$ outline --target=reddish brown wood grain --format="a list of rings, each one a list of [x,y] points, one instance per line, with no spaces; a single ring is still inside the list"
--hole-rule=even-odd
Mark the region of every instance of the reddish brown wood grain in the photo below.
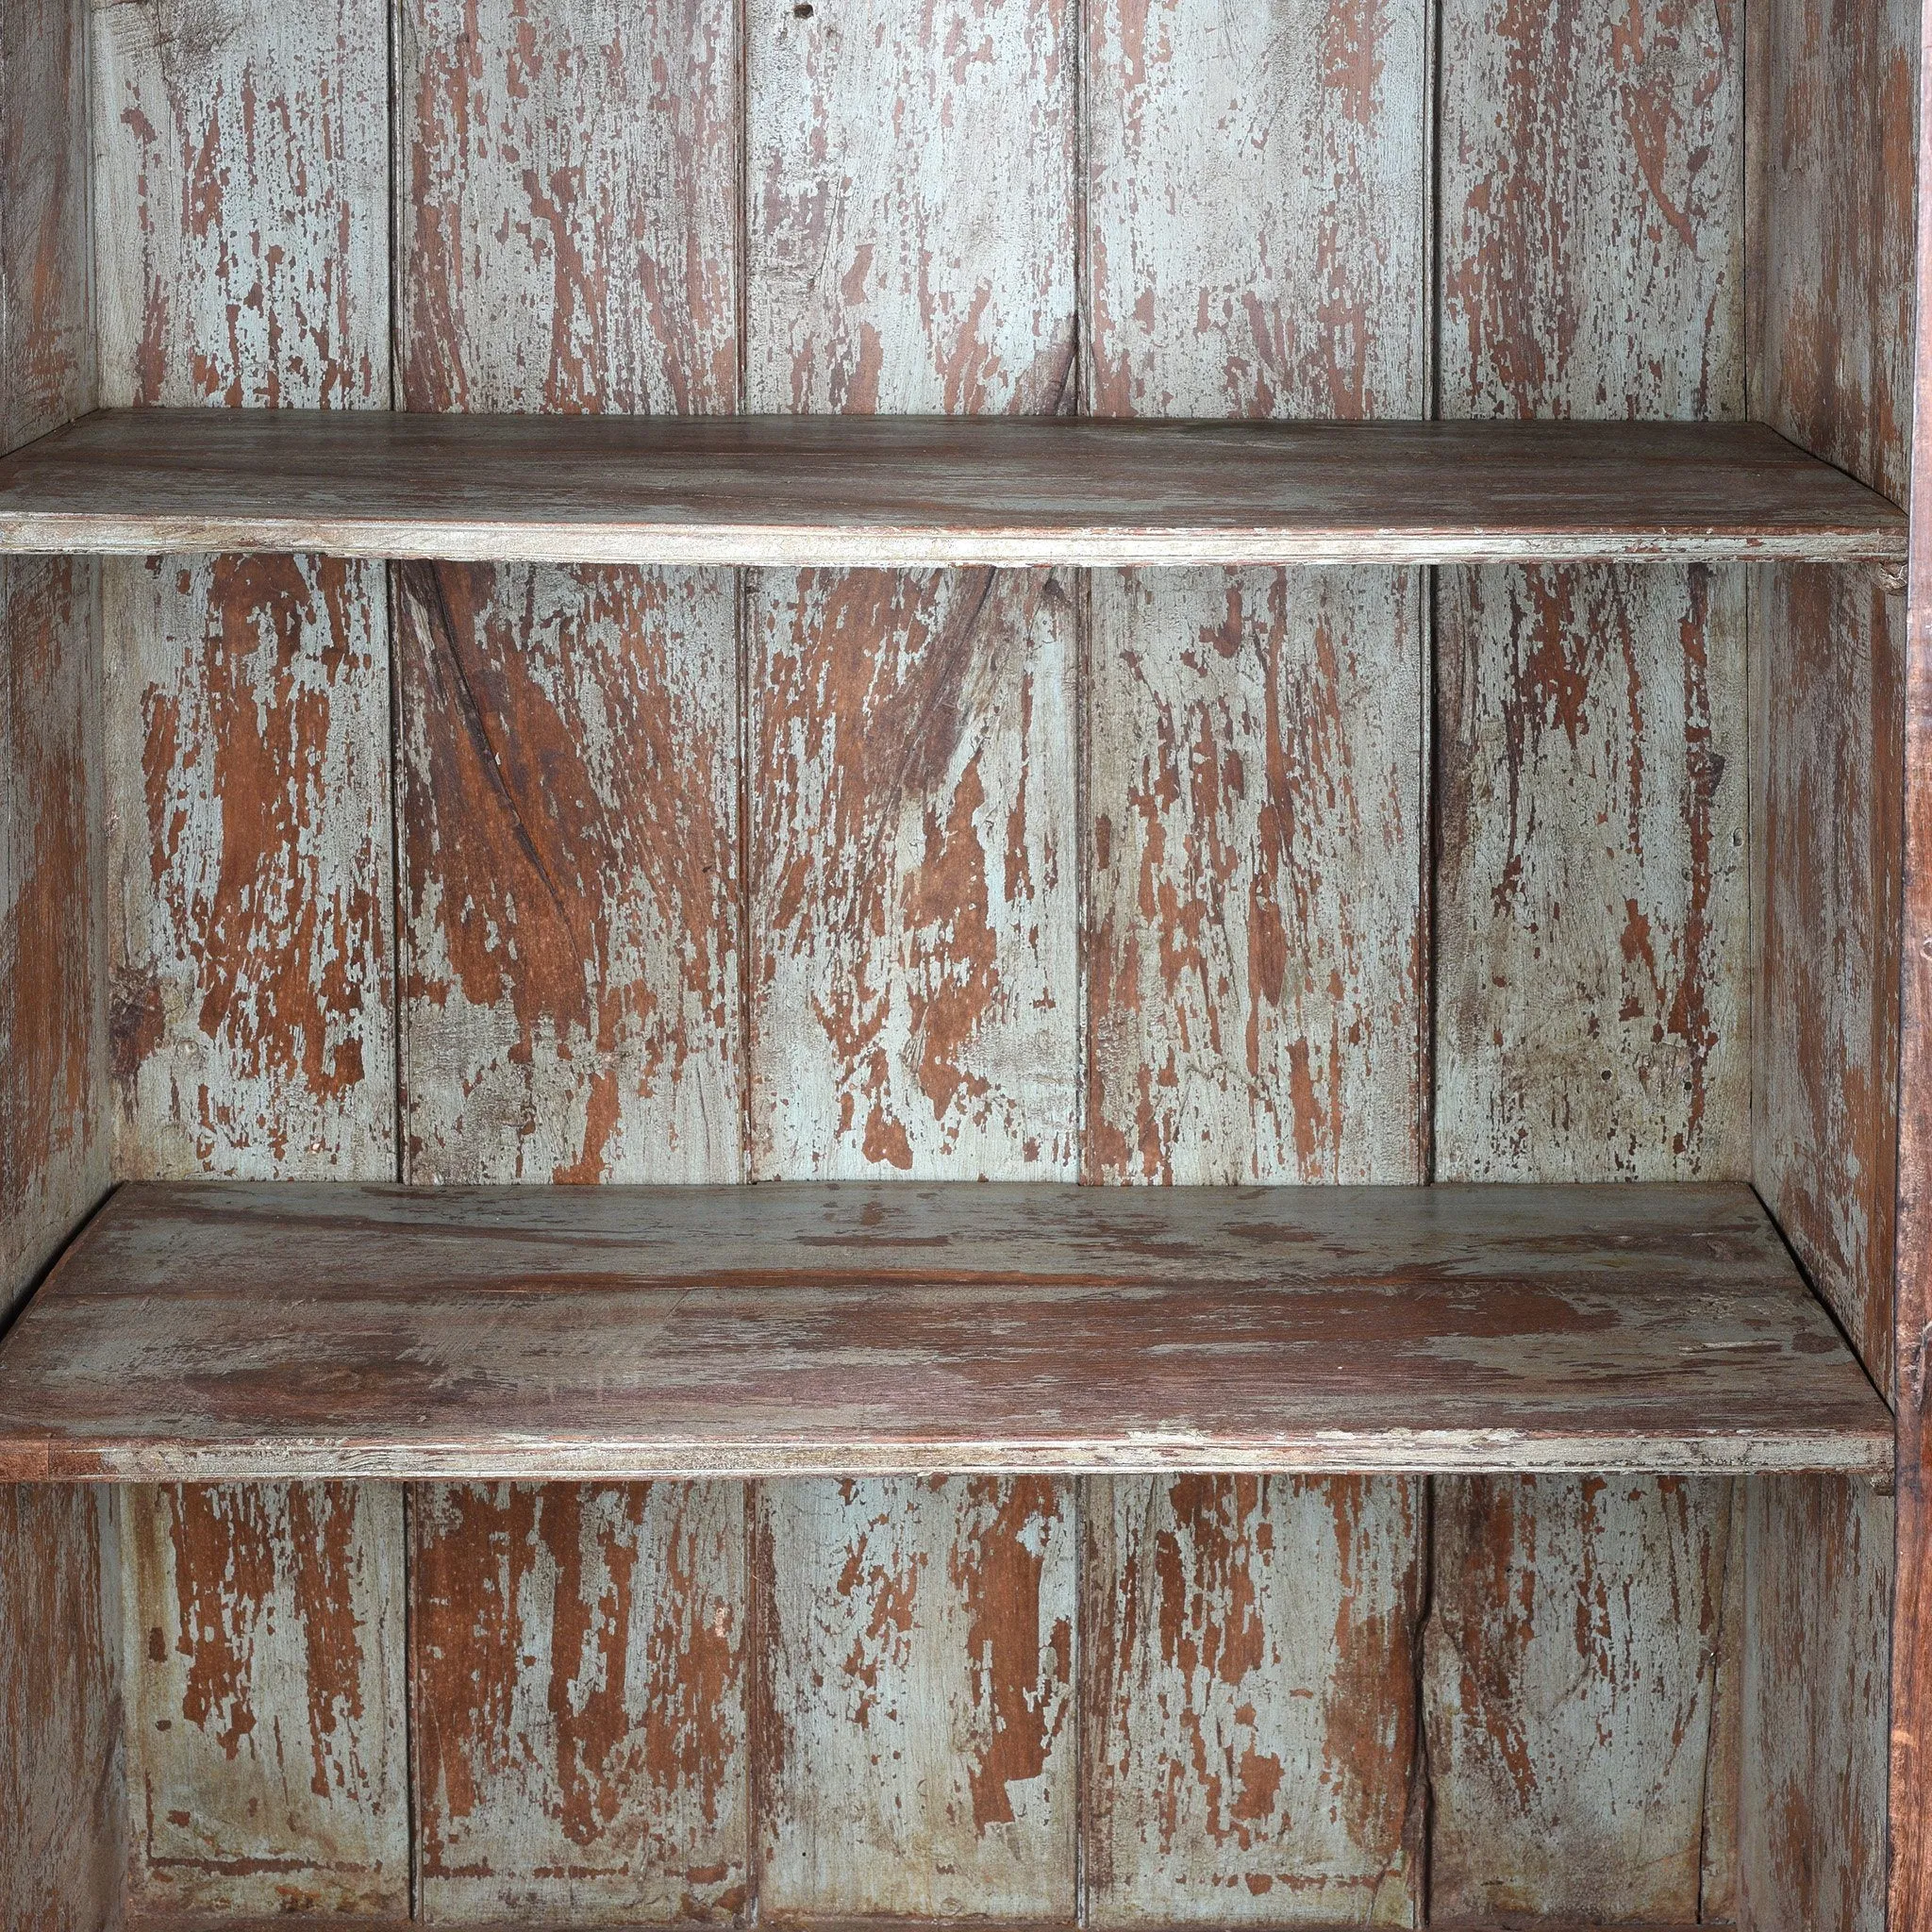
[[[748,1861],[745,1751],[744,1493],[736,1484],[422,1490],[413,1519],[415,1774],[421,1849],[420,1914],[426,1923],[470,1924],[555,1919],[588,1924],[728,1920],[745,1908]]]
[[[759,1911],[777,1922],[815,1914],[1071,1921],[1074,1903],[1074,1606],[1076,1556],[1071,1488],[1039,1476],[769,1484],[758,1490],[754,1585],[764,1649],[756,1719],[760,1786]]]
[[[91,1932],[119,1924],[127,1821],[122,1736],[119,1583],[113,1503],[104,1490],[0,1485],[0,1718],[6,1744],[0,1751],[0,1917],[8,1925],[55,1932]]]
[[[1885,1932],[1887,1747],[1894,1514],[1891,1499],[1862,1483],[1818,1478],[1768,1478],[1740,1486],[1748,1511],[1744,1645],[1744,1720],[1739,1924],[1764,1932]]]
[[[1435,1594],[1424,1664],[1434,1803],[1430,1867],[1431,1917],[1449,1924],[1546,1914],[1601,1924],[1690,1922],[1698,1917],[1717,1679],[1738,1640],[1723,1626],[1732,1485],[1690,1479],[1543,1478],[1533,1481],[1436,1482]]]
[[[375,1913],[407,1910],[409,1890],[405,1711],[401,1490],[385,1484],[259,1484],[129,1490],[125,1492],[125,1630],[131,1784],[130,1899],[137,1909]]]
[[[1424,1805],[1416,1754],[1416,1635],[1421,1607],[1419,1480],[1188,1476],[1152,1481],[1096,1479],[1086,1490],[1083,1625],[1087,1924],[1118,1926],[1197,1924],[1409,1925],[1421,1919]]]

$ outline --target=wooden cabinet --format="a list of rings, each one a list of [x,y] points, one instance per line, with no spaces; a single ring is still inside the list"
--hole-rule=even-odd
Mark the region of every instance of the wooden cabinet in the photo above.
[[[42,1932],[974,1922],[994,1927],[1931,1932],[1932,1545],[1924,1414],[1932,1266],[1932,454],[1914,461],[1923,25],[1908,0],[0,0],[0,1924]]]

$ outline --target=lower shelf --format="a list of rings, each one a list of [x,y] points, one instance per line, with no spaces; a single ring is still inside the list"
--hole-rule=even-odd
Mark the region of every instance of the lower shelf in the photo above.
[[[699,1189],[465,1189],[205,1183],[123,1187],[76,1240],[0,1348],[0,1479],[227,1479],[349,1476],[568,1479],[1027,1471],[1889,1471],[1891,1417],[1744,1186],[1184,1190],[893,1184]]]

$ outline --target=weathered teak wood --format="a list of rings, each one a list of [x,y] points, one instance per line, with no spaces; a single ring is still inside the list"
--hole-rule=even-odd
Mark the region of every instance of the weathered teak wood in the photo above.
[[[1899,561],[1905,551],[1904,514],[1872,491],[1757,425],[1743,424],[1189,424],[861,417],[592,419],[224,410],[99,412],[0,461],[0,552],[320,551],[341,557],[663,564],[971,566],[1322,563],[1656,558]]]
[[[1747,1191],[1734,1188],[1142,1191],[861,1186],[588,1191],[148,1184],[126,1187],[82,1234],[0,1352],[0,1474],[26,1476],[606,1475],[1106,1469],[1825,1469],[1879,1472],[1890,1466],[1886,1413]]]

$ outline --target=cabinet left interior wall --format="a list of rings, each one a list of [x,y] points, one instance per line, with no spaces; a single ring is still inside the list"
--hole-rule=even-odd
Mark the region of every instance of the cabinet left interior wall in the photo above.
[[[21,1304],[61,1242],[102,1195],[109,1174],[105,923],[106,872],[97,572],[88,559],[22,558],[0,560],[0,1324]],[[103,1491],[24,1485],[0,1487],[0,1923],[42,1932],[92,1932],[122,1918],[125,1824],[116,1524]],[[79,0],[7,0],[0,8],[0,448],[11,449],[95,406],[96,395],[90,295],[86,9]]]

